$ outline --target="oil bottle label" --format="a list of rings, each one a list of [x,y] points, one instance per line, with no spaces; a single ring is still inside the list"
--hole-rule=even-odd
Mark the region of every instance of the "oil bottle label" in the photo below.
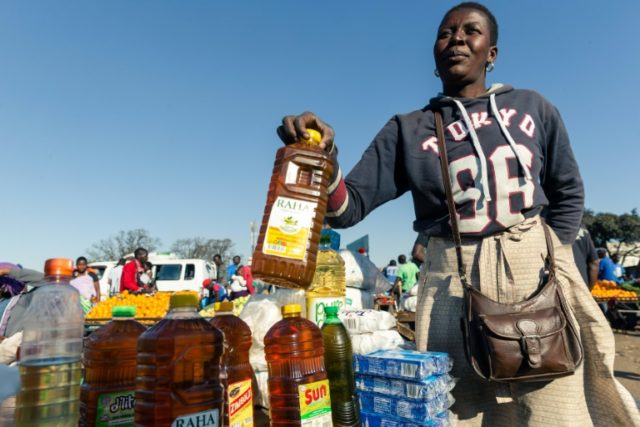
[[[228,386],[229,418],[229,425],[236,427],[248,427],[253,426],[253,404],[252,383],[251,379],[244,381],[233,383]]]
[[[272,207],[268,223],[263,249],[264,254],[299,260],[305,260],[307,253],[307,248],[317,204],[285,197],[278,197]]]
[[[324,307],[337,306],[339,311],[345,307],[345,296],[338,296],[334,297],[328,296],[326,297],[313,297],[307,298],[307,319],[315,323],[317,326],[321,327],[324,322],[325,318]]]
[[[176,418],[171,425],[171,427],[220,427],[219,410],[215,409],[213,410],[205,411],[186,415]]]
[[[332,425],[331,410],[331,405],[328,380],[323,380],[312,383],[298,386],[301,415],[301,422],[302,427],[323,427]]]
[[[111,393],[107,393],[99,395],[97,401],[97,408],[96,427],[127,426],[133,426],[134,420],[135,394],[135,390],[124,391]]]

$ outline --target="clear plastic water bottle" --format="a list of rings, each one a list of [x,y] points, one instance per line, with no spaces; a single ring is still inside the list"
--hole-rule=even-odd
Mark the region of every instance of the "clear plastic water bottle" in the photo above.
[[[37,283],[24,317],[24,326],[19,365],[22,385],[16,403],[15,426],[20,427],[56,427],[77,426],[79,414],[79,400],[81,376],[81,361],[84,318],[78,291],[69,284],[73,269],[73,261],[68,259],[50,259],[45,262],[45,278],[43,282]]]

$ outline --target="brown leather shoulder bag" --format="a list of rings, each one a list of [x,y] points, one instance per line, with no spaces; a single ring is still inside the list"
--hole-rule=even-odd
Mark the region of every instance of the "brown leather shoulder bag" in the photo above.
[[[444,138],[442,115],[436,110],[435,115],[439,154],[453,237],[456,249],[459,277],[464,290],[464,311],[461,323],[466,355],[469,363],[478,375],[490,381],[505,382],[547,381],[572,374],[583,361],[583,347],[568,304],[556,279],[553,245],[548,227],[543,221],[548,252],[546,263],[546,280],[529,299],[514,304],[505,304],[492,300],[470,285],[467,279],[462,256],[461,241],[449,175],[448,161]]]

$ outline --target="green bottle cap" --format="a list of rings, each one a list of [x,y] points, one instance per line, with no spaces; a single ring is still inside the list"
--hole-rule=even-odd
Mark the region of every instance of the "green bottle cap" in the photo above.
[[[112,308],[112,317],[135,317],[136,311],[136,307],[134,306],[115,306],[113,307]]]
[[[338,307],[336,306],[325,306],[324,309],[325,314],[330,317],[337,317],[338,311]]]

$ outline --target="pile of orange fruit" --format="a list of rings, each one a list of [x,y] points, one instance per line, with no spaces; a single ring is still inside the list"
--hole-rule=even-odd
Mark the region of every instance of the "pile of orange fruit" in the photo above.
[[[170,292],[158,292],[154,294],[131,294],[126,291],[102,301],[92,308],[86,317],[88,320],[95,319],[111,319],[112,315],[112,308],[116,306],[136,306],[136,318],[163,318],[169,309]]]
[[[591,291],[592,295],[596,298],[605,299],[613,299],[613,298],[622,300],[627,299],[634,299],[638,298],[638,293],[626,290],[625,290],[618,286],[615,282],[611,281],[603,280],[598,280],[594,285]]]

